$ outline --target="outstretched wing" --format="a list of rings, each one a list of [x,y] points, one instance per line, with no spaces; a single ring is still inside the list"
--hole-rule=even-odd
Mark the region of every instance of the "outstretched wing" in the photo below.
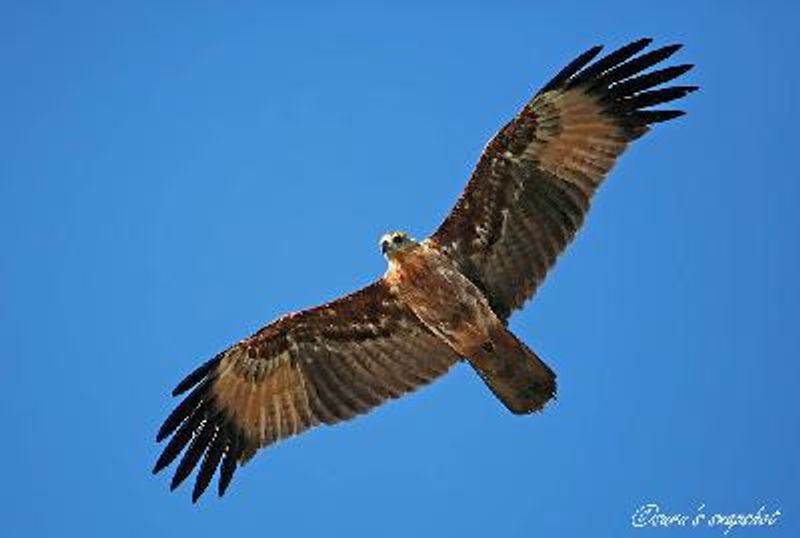
[[[203,492],[219,466],[219,495],[224,493],[238,465],[244,463],[260,448],[323,423],[330,424],[349,419],[427,383],[446,372],[459,357],[427,329],[404,304],[397,300],[382,279],[356,292],[327,304],[281,318],[207,362],[189,375],[174,389],[173,396],[191,391],[168,417],[158,433],[157,441],[172,437],[154,467],[154,474],[167,466],[186,448],[170,486],[176,488],[202,460],[193,491],[194,502]]]
[[[499,131],[486,147],[465,189],[453,210],[432,237],[455,261],[463,273],[485,292],[495,312],[504,320],[531,297],[558,256],[574,237],[589,209],[591,197],[628,143],[646,133],[650,125],[681,116],[683,112],[676,110],[650,110],[649,107],[678,99],[697,88],[693,86],[676,86],[660,89],[651,89],[676,78],[690,69],[692,65],[680,65],[642,73],[677,52],[681,45],[666,46],[637,56],[652,40],[642,38],[590,64],[602,47],[592,48],[568,65],[536,94],[514,119]]]

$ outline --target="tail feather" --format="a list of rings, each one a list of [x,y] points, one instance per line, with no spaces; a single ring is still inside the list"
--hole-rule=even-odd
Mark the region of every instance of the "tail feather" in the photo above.
[[[502,326],[492,333],[490,339],[468,357],[469,362],[500,401],[514,414],[525,414],[540,410],[556,393],[556,375],[537,355]]]

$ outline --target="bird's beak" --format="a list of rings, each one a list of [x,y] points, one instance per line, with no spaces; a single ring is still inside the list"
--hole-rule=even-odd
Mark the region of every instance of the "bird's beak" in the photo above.
[[[389,245],[389,242],[387,241],[383,241],[381,244],[381,250],[384,255],[387,253]]]

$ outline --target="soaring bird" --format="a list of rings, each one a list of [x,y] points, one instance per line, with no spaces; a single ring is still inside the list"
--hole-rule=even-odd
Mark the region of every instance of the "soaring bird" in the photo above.
[[[489,141],[453,210],[431,237],[418,242],[402,231],[387,233],[378,243],[389,264],[383,277],[360,290],[326,304],[284,316],[211,358],[183,379],[172,392],[174,397],[189,392],[165,420],[157,435],[157,442],[170,438],[152,470],[156,474],[183,453],[171,483],[173,490],[199,465],[192,496],[196,502],[219,468],[218,493],[223,496],[237,468],[249,460],[259,449],[313,427],[348,420],[434,380],[460,360],[467,360],[497,398],[515,415],[541,410],[556,393],[556,375],[534,352],[506,328],[511,313],[530,299],[559,255],[573,239],[589,209],[592,196],[629,143],[647,133],[651,125],[681,116],[683,111],[650,108],[685,96],[697,86],[662,86],[692,69],[689,64],[650,69],[674,54],[681,45],[671,45],[644,52],[652,39],[639,39],[593,62],[603,47],[592,47],[563,68]]]

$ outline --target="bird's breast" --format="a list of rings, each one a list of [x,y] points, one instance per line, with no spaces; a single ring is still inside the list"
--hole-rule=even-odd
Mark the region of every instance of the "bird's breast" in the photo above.
[[[487,340],[489,327],[498,322],[482,292],[463,275],[446,255],[434,247],[424,244],[393,259],[385,276],[392,289],[428,328],[463,356],[469,356],[473,350]]]

